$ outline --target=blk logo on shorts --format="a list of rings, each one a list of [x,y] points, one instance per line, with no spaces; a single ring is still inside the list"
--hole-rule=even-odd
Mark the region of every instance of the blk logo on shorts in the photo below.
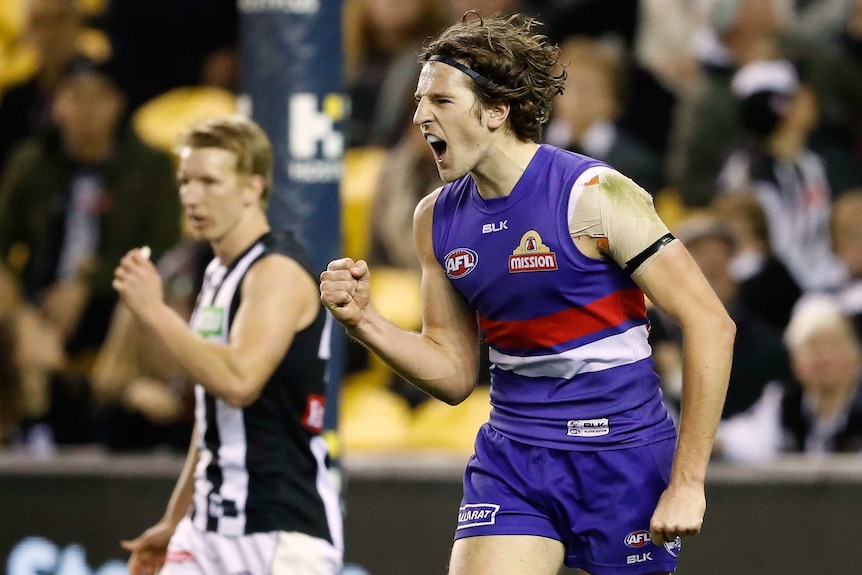
[[[496,504],[489,504],[482,503],[478,504],[468,504],[460,507],[459,512],[457,529],[460,529],[485,525],[491,525],[495,523],[496,514],[499,510],[500,506]]]
[[[571,420],[567,422],[567,436],[601,436],[609,434],[609,420],[606,418],[598,418],[600,419],[580,420]]]

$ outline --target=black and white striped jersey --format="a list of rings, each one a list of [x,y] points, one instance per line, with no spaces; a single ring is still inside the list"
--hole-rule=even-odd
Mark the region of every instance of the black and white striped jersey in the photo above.
[[[196,385],[196,423],[198,427],[200,457],[195,473],[193,521],[197,528],[231,536],[272,531],[294,531],[325,539],[342,549],[342,523],[339,495],[328,467],[328,447],[320,435],[325,404],[325,370],[329,352],[330,315],[322,307],[313,325],[297,333],[287,353],[265,385],[259,399],[245,408],[233,407]],[[227,268],[216,258],[209,264],[191,321],[191,328],[208,340],[229,342],[232,321],[241,301],[243,278],[254,263],[271,254],[283,254],[299,262],[313,277],[300,244],[287,232],[270,232],[252,245]]]

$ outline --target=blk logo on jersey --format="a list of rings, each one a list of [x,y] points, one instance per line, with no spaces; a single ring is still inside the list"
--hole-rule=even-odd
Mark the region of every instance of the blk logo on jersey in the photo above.
[[[497,223],[489,223],[483,224],[482,229],[482,234],[493,233],[499,231],[508,230],[508,220],[503,220]]]
[[[463,277],[470,273],[476,266],[478,262],[478,256],[475,251],[465,248],[458,248],[449,252],[444,259],[446,274],[451,279],[458,279]]]
[[[543,244],[540,234],[534,230],[530,230],[523,235],[518,246],[509,257],[508,265],[510,273],[545,271],[553,271],[558,269],[556,255],[547,245]]]

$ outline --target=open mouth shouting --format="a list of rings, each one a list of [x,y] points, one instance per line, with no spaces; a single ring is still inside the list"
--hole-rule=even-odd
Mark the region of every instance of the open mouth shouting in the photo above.
[[[443,140],[436,136],[431,134],[426,134],[426,140],[432,149],[435,160],[438,164],[442,163],[447,150],[447,143]]]

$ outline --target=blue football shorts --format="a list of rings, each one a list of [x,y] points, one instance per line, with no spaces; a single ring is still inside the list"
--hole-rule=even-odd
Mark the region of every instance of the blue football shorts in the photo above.
[[[640,575],[675,571],[681,540],[659,546],[652,543],[649,532],[649,523],[659,498],[668,485],[675,444],[674,438],[639,447],[593,451],[566,451],[528,445],[508,439],[485,423],[477,436],[474,454],[468,463],[464,477],[464,495],[461,504],[455,538],[496,535],[536,535],[561,541],[565,547],[565,563],[567,567],[584,569],[594,575]]]

